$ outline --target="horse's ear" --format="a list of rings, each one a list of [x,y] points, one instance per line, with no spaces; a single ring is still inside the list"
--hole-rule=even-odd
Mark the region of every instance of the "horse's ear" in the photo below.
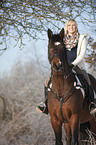
[[[51,38],[53,34],[51,30],[49,28],[47,34],[48,32],[48,38],[50,39]]]
[[[60,32],[60,36],[63,40],[64,36],[64,28],[62,28],[62,30]]]

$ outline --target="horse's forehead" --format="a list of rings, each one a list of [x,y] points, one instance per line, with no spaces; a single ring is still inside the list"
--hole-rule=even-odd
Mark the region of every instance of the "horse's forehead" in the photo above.
[[[59,35],[59,34],[56,35],[54,34],[51,39],[50,42],[52,43],[49,43],[55,45],[53,46],[58,46],[62,44],[62,40],[60,36]]]
[[[52,41],[55,42],[57,42],[61,40],[59,35],[53,35],[52,37]]]

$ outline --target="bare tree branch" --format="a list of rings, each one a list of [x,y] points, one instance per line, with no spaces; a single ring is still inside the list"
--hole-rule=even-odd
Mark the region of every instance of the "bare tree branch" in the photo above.
[[[66,24],[65,23],[66,21],[71,18],[77,19],[77,18],[85,25],[89,26],[90,28],[93,27],[95,28],[96,24],[96,1],[94,0],[85,0],[87,1],[79,0],[33,0],[1,0],[0,3],[0,29],[1,45],[3,42],[4,49],[6,45],[6,49],[7,47],[7,40],[12,39],[12,38],[17,42],[16,45],[19,41],[21,43],[19,47],[23,46],[24,44],[23,39],[24,35],[26,35],[27,34],[30,38],[37,39],[39,38],[38,33],[41,33],[47,30],[48,27],[58,28],[59,29],[58,23]],[[1,50],[3,48],[1,47],[0,47]]]

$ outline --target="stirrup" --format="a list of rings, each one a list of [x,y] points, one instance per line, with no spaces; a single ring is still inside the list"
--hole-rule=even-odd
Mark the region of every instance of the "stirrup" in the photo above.
[[[39,103],[37,107],[36,108],[36,109],[38,112],[48,114],[48,110],[46,104],[44,102],[40,102],[42,103]]]
[[[96,113],[96,104],[94,102],[92,102],[89,104],[89,111],[90,111],[90,113],[92,115]],[[92,107],[92,105],[94,106]],[[91,108],[92,107],[92,108]],[[93,108],[93,109],[92,109]]]

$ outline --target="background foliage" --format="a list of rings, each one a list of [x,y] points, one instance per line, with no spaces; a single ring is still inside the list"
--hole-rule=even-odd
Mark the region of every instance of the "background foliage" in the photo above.
[[[91,27],[95,25],[96,19],[96,4],[95,0],[50,0],[17,0],[1,0],[0,3],[0,36],[2,39],[1,44],[4,43],[6,44],[5,50],[6,48],[7,50],[7,39],[9,39],[11,37],[15,39],[18,43],[20,40],[20,44],[24,44],[24,42],[22,40],[23,36],[27,34],[28,36],[34,38],[32,39],[38,38],[38,33],[42,33],[44,31],[51,25],[55,27],[58,27],[58,21],[60,24],[60,22],[64,24],[68,19],[72,18],[76,19],[79,18],[79,22],[84,23],[84,25],[87,25]],[[94,27],[94,34],[96,31],[96,27]]]

